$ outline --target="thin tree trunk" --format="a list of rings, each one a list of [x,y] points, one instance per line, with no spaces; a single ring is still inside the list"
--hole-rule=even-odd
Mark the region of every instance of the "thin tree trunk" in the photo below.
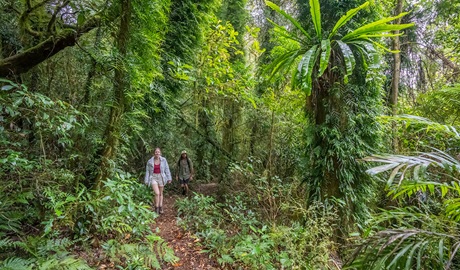
[[[274,131],[274,110],[272,110],[271,117],[271,122],[269,142],[268,149],[268,159],[266,169],[268,172],[268,180],[271,187],[272,167],[272,155]]]
[[[393,73],[391,85],[390,104],[392,111],[392,115],[397,115],[397,107],[399,91],[400,76],[401,68],[401,57],[399,52],[400,48],[400,43],[399,36],[395,36],[392,43],[392,49],[397,52],[393,54],[394,59],[393,66]],[[396,0],[395,15],[400,14],[403,8],[403,0]],[[398,140],[396,134],[396,128],[397,127],[393,126],[393,147],[394,151],[397,151],[398,145]],[[398,24],[402,23],[401,22],[401,18],[399,18],[393,23]],[[395,30],[393,34],[399,34],[399,30]]]
[[[124,66],[124,60],[127,55],[129,27],[131,10],[130,0],[121,0],[121,13],[120,24],[117,36],[116,44],[119,54],[117,60],[114,77],[114,101],[111,107],[109,122],[105,134],[105,139],[106,139],[104,151],[101,158],[100,170],[95,182],[96,188],[100,188],[101,180],[106,179],[110,174],[110,162],[115,156],[118,148],[122,116],[125,110],[125,90],[129,87],[127,79],[127,72]]]

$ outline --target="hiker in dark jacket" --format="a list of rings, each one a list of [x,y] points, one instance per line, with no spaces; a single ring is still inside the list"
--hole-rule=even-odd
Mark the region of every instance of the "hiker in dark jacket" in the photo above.
[[[185,150],[183,150],[179,159],[177,163],[176,176],[176,180],[179,180],[181,185],[183,195],[187,195],[189,190],[189,189],[188,185],[189,181],[193,180],[194,171],[193,169],[193,165],[190,159],[188,158],[187,153]]]

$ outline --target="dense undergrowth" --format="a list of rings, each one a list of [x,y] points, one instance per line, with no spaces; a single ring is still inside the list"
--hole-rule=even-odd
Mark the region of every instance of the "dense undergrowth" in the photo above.
[[[152,231],[149,225],[155,221],[156,214],[151,211],[147,203],[151,198],[151,193],[131,175],[120,172],[115,177],[104,182],[104,187],[98,192],[88,190],[82,186],[78,186],[73,194],[69,192],[62,186],[49,186],[40,191],[4,185],[0,193],[0,212],[2,216],[0,220],[0,269],[94,269],[103,264],[122,269],[160,269],[160,261],[171,262],[177,260],[173,252],[161,238]]]
[[[270,181],[265,177],[246,178],[238,180],[244,170],[237,166],[238,170],[234,172],[232,181],[239,190],[227,190],[223,196],[208,196],[196,193],[191,197],[176,201],[179,216],[178,223],[186,230],[193,232],[199,238],[200,242],[211,257],[215,257],[218,262],[223,268],[240,269],[337,269],[337,250],[332,238],[334,228],[338,219],[337,214],[332,207],[317,202],[307,206],[305,199],[295,197],[294,183],[287,185],[275,176]]]

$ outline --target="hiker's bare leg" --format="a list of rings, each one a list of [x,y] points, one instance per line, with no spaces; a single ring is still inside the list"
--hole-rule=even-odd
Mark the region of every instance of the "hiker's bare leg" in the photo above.
[[[163,194],[164,186],[158,186],[159,190],[159,196],[158,194],[159,200],[159,205],[157,206],[162,207],[163,203]]]
[[[160,205],[160,190],[158,185],[157,184],[153,184],[152,187],[153,191],[155,195],[155,207],[159,207]]]

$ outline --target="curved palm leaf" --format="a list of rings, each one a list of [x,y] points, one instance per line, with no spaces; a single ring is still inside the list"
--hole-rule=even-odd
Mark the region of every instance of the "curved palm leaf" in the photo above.
[[[268,6],[283,16],[287,19],[299,30],[309,39],[311,39],[310,35],[306,32],[306,31],[300,24],[300,23],[291,16],[284,11],[280,9],[280,7],[274,3],[270,1],[265,0],[266,5]]]
[[[331,39],[343,25],[344,25],[354,16],[362,9],[368,6],[369,4],[369,2],[365,2],[365,3],[358,7],[350,10],[338,20],[330,34],[328,38]]]

